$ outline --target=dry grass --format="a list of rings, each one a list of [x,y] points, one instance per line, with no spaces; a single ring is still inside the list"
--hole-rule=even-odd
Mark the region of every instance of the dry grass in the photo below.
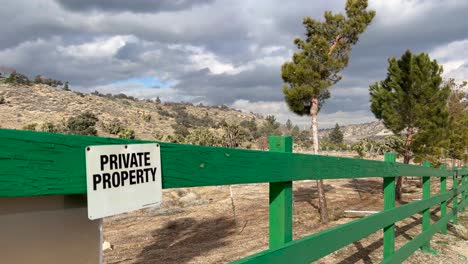
[[[105,251],[105,263],[226,263],[255,253],[268,248],[268,184],[263,184],[233,185],[236,208],[236,218],[234,218],[231,205],[228,186],[192,188],[188,189],[166,190],[164,194],[164,206],[160,209],[152,209],[132,213],[114,218],[105,219],[104,229],[105,239],[115,246],[113,251]],[[316,185],[314,181],[294,182],[294,239],[354,220],[350,215],[343,213],[345,209],[364,210],[382,210],[381,179],[358,179],[356,180],[325,180],[331,217],[333,221],[326,225],[320,224],[317,209]],[[457,237],[453,228],[449,228],[449,235],[436,234],[430,245],[440,253],[436,255],[417,252],[408,259],[406,263],[465,263],[468,256],[468,244],[462,239]],[[382,259],[382,232],[380,231],[331,254],[316,263],[379,263]],[[396,238],[397,249],[421,232],[421,215],[418,214],[397,223]],[[419,189],[413,181],[408,181],[406,188],[412,192],[404,193],[404,201],[409,202],[421,195]],[[182,202],[187,195],[198,198],[191,203]],[[438,218],[439,211],[433,210],[433,221]],[[434,181],[434,191],[438,185]]]

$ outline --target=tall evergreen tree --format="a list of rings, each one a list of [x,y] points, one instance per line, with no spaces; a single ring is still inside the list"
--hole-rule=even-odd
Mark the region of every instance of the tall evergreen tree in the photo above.
[[[304,18],[303,23],[306,29],[305,40],[297,38],[294,42],[299,51],[293,54],[292,62],[286,62],[282,67],[282,77],[284,82],[283,91],[287,103],[291,111],[299,115],[311,115],[314,153],[318,154],[319,149],[317,115],[324,100],[330,97],[329,88],[341,79],[339,73],[348,63],[351,47],[357,43],[359,35],[364,32],[375,16],[375,11],[367,10],[368,0],[347,0],[345,9],[346,15],[340,13],[334,14],[330,11],[326,11],[324,15],[325,21],[319,21],[309,17]],[[328,213],[322,179],[317,182],[321,218],[322,222],[328,222]]]
[[[342,133],[338,124],[337,122],[333,130],[330,132],[329,137],[330,142],[334,143],[335,144],[342,144],[343,142],[343,133]]]
[[[468,153],[466,153],[468,146],[468,101],[467,95],[464,91],[467,85],[467,82],[457,83],[452,79],[448,81],[448,85],[450,86],[451,90],[448,100],[449,119],[448,134],[448,157],[452,159],[452,163],[455,163],[455,160],[461,160],[466,161],[468,158]]]
[[[403,153],[404,163],[408,163],[416,156],[423,157],[434,153],[443,142],[447,130],[448,122],[447,99],[450,91],[448,85],[444,85],[441,75],[443,70],[435,60],[431,60],[429,56],[423,53],[416,55],[407,50],[400,59],[390,58],[386,79],[375,83],[369,87],[371,99],[371,110],[378,119],[383,120],[384,125],[396,135],[403,133],[404,139]],[[401,200],[401,177],[397,177],[396,198]]]

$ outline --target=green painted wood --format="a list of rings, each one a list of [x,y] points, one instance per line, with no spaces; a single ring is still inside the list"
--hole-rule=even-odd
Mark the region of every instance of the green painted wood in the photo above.
[[[234,262],[236,264],[246,263],[253,264],[260,264],[267,263],[272,264],[295,263],[310,263],[323,257],[347,245],[365,237],[389,225],[437,204],[454,196],[454,190],[449,192],[432,197],[426,200],[422,200],[407,204],[391,209],[326,230],[300,239],[292,241],[277,249],[271,249],[264,251]]]
[[[412,165],[359,159],[333,157],[314,155],[246,150],[163,143],[161,143],[163,188],[174,188],[269,182],[280,182],[313,179],[331,179],[373,177],[417,176],[448,176],[450,172]],[[0,197],[18,196],[80,194],[86,193],[85,147],[92,145],[146,143],[152,141],[144,141],[97,137],[77,136],[27,131],[0,129]]]
[[[456,195],[454,197],[452,201],[453,202],[453,206],[452,207],[454,212],[452,222],[455,224],[459,223],[458,222],[458,191],[457,193],[458,185],[458,173],[457,166],[454,166],[453,169],[453,174],[454,172],[453,179],[453,188],[451,189],[455,190]]]
[[[277,182],[269,184],[269,248],[277,248],[292,240],[293,205],[292,188],[292,181],[285,182]],[[285,152],[292,153],[292,136],[269,136],[269,150],[273,152]]]
[[[463,174],[461,174],[461,183],[462,187],[465,187],[467,184],[468,176]],[[466,191],[465,190],[461,196],[461,202],[459,203],[463,204],[463,201],[467,199],[468,197],[468,192]],[[465,211],[465,210],[464,206],[460,206],[460,211]]]
[[[411,241],[407,243],[398,250],[397,250],[393,256],[381,262],[381,264],[400,264],[410,256],[415,251],[420,247],[430,240],[433,235],[443,228],[443,226],[447,226],[447,224],[450,220],[453,215],[455,215],[454,211],[449,212],[444,218],[442,218],[430,227],[430,228],[411,240]]]
[[[468,199],[466,200],[465,200],[459,205],[464,207],[468,206]]]
[[[426,208],[422,213],[422,233],[430,229],[430,208]],[[430,177],[422,177],[422,187],[423,191],[422,195],[422,199],[429,199],[430,197]],[[426,251],[426,252],[431,251],[430,246],[430,242],[428,239],[428,241],[423,244],[422,243],[421,250]],[[424,161],[422,165],[422,166],[426,167],[430,167],[430,162],[428,161]]]
[[[393,223],[389,225],[384,227],[383,232],[383,259],[387,258],[394,254],[395,248],[395,224]],[[384,205],[384,210],[389,210],[395,208],[395,190],[396,184],[395,182],[396,178],[385,177],[387,178],[383,178]],[[384,161],[393,163],[396,162],[396,153],[385,153],[384,157]]]
[[[440,193],[443,194],[447,192],[447,177],[440,177]],[[446,216],[447,208],[447,201],[442,201],[441,204],[440,210],[441,218],[443,218]],[[441,230],[442,235],[443,234],[447,234],[447,225],[444,225]],[[445,165],[441,165],[441,170],[446,170],[446,166]]]

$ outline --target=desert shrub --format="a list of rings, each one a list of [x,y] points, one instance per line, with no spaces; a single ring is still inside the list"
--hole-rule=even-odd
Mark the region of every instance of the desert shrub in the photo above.
[[[123,125],[116,119],[115,119],[109,123],[104,123],[102,127],[103,127],[104,131],[105,131],[110,134],[117,135],[122,131],[125,129]]]
[[[176,116],[175,119],[176,122],[186,127],[213,127],[215,123],[213,119],[209,117],[207,112],[203,117],[198,117],[185,111],[178,111]]]
[[[159,115],[169,117],[173,117],[173,115],[169,112],[165,110],[161,109],[158,109],[157,111]]]
[[[59,131],[58,130],[57,128],[53,123],[49,122],[46,122],[42,124],[40,128],[40,131],[45,132],[55,133]]]
[[[126,128],[124,129],[117,134],[119,138],[131,139],[135,139],[135,134],[134,130]]]
[[[150,122],[152,118],[151,114],[143,114],[143,120],[147,122]]]
[[[223,131],[224,133],[221,139],[222,141],[223,146],[231,148],[236,148],[240,146],[243,142],[247,140],[248,136],[248,132],[243,128],[240,126],[236,124],[227,124],[223,126]]]
[[[24,130],[28,130],[35,131],[38,124],[36,123],[30,123],[25,125],[21,128]]]
[[[86,112],[80,114],[80,115],[73,117],[71,117],[67,120],[66,125],[68,132],[68,133],[72,134],[85,135],[92,135],[96,136],[97,135],[96,124],[98,122],[98,118],[92,113],[88,111]]]
[[[15,71],[11,73],[8,78],[5,79],[5,83],[7,83],[15,85],[30,85],[31,83],[27,76],[24,75]]]
[[[174,129],[174,134],[177,136],[185,137],[190,134],[189,130],[184,125],[178,124],[174,124],[170,126]]]
[[[186,137],[185,138],[185,143],[197,145],[208,146],[220,146],[222,141],[222,139],[218,137],[215,133],[211,132],[208,128],[198,128],[194,130]]]

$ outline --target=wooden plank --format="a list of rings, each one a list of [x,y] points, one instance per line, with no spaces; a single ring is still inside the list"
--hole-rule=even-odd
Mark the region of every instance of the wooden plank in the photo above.
[[[442,227],[447,225],[451,218],[454,214],[454,211],[451,212],[431,226],[430,228],[411,240],[411,241],[407,243],[398,250],[397,250],[393,256],[381,262],[381,264],[398,264],[403,263],[403,261],[407,259],[410,255],[420,247],[429,241],[434,234],[439,231]]]
[[[447,181],[447,177],[440,177],[440,193],[443,194],[447,192],[447,184],[446,186]],[[443,201],[440,208],[441,218],[443,218],[446,216],[447,208],[447,201]],[[443,234],[447,234],[447,225],[444,225],[441,229],[441,233]],[[441,170],[446,170],[446,166],[444,164],[442,167],[441,165]]]
[[[457,166],[454,166],[453,169],[454,173],[453,178],[453,188],[451,189],[455,190],[456,195],[454,197],[452,201],[453,202],[453,206],[452,207],[454,212],[452,222],[455,224],[459,223],[458,222],[458,191],[457,193],[458,185],[458,173]]]
[[[446,176],[449,172],[412,165],[368,160],[314,155],[246,150],[163,143],[161,145],[163,188],[175,188],[269,182],[280,182],[300,180],[376,177],[417,176]],[[85,166],[85,147],[92,145],[148,143],[152,141],[144,141],[97,137],[77,136],[27,131],[0,129],[0,196],[23,196],[86,193]]]
[[[288,181],[284,182],[269,183],[269,248],[277,248],[292,240],[293,205],[292,188],[292,181]],[[292,137],[288,136],[284,137],[280,136],[269,136],[269,150],[275,152],[285,152],[292,153]]]
[[[385,259],[389,257],[394,254],[395,246],[395,224],[393,223],[383,228],[383,258]],[[387,177],[383,179],[384,201],[384,210],[389,210],[395,208],[395,197],[396,177],[389,178],[391,177]],[[386,153],[384,156],[384,161],[392,163],[396,162],[396,153]]]
[[[422,190],[423,188],[422,198],[423,200],[431,198],[430,197],[430,177],[422,177]],[[426,208],[428,209],[423,210],[422,215],[423,213],[422,220],[422,233],[430,229],[430,208]],[[422,244],[420,249],[427,252],[431,251],[430,246],[430,241],[428,240],[427,242]],[[422,166],[426,167],[430,167],[430,162],[428,161],[424,161],[422,165]]]
[[[276,249],[271,249],[264,251],[232,263],[238,264],[242,263],[259,264],[267,263],[272,264],[295,263],[310,263],[323,257],[353,242],[363,238],[391,224],[410,216],[450,198],[455,194],[451,191],[445,194],[441,194],[428,199],[415,202],[397,207],[326,230],[288,243],[281,247]]]

